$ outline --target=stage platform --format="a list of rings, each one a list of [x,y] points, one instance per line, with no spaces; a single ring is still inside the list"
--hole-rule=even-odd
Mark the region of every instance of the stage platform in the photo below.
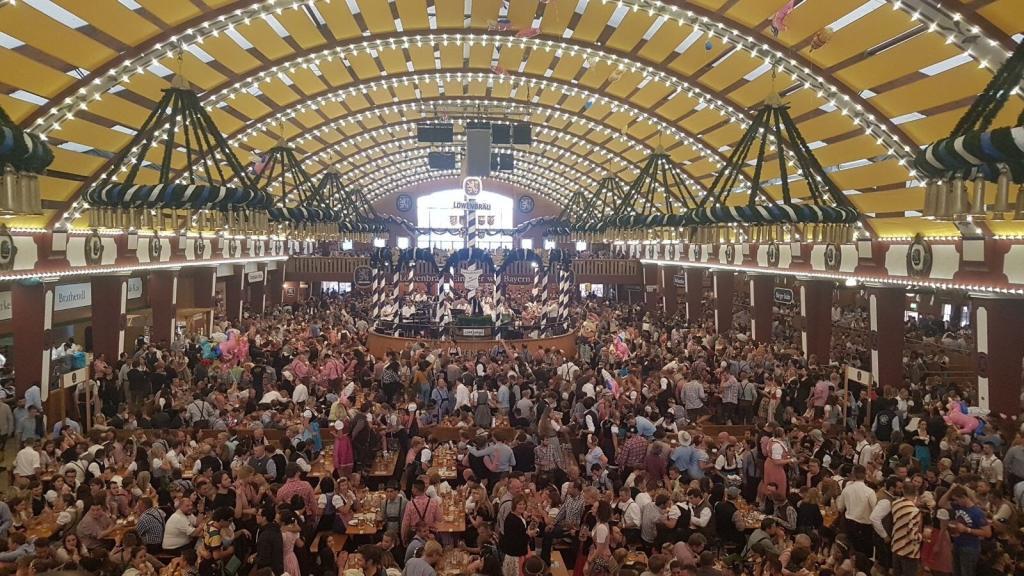
[[[541,349],[550,348],[562,350],[566,356],[574,358],[576,354],[576,339],[579,331],[573,331],[560,336],[543,338],[498,340],[472,339],[455,340],[464,355],[475,355],[478,350],[489,351],[503,342],[513,345],[518,350],[522,350],[524,346],[531,352]],[[371,354],[378,358],[384,357],[388,351],[401,351],[410,343],[426,342],[431,348],[446,348],[452,345],[452,340],[438,340],[418,338],[407,338],[390,336],[372,332],[368,335],[367,347]]]

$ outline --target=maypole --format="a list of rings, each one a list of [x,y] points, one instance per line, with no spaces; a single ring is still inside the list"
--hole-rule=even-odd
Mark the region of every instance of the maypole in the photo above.
[[[563,262],[560,267],[559,272],[560,281],[559,281],[558,304],[558,324],[564,328],[568,325],[569,305],[571,299],[573,287],[573,273],[568,262]]]

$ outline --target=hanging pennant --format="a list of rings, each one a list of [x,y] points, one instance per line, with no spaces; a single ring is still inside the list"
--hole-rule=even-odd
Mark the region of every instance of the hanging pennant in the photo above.
[[[263,155],[255,157],[250,167],[250,173],[255,176],[259,176],[267,166],[270,157],[267,153]]]
[[[812,38],[810,48],[811,51],[822,48],[824,46],[830,41],[833,33],[831,29],[826,27],[816,33]]]
[[[496,65],[491,66],[491,72],[500,76],[507,76],[508,74],[507,70],[501,66],[496,64]]]
[[[787,30],[786,20],[795,8],[795,0],[788,0],[773,16],[771,20],[771,27],[773,35],[777,38],[781,32]]]
[[[515,30],[515,29],[511,21],[506,17],[501,17],[496,20],[492,20],[488,22],[488,31],[506,32]]]
[[[541,30],[535,27],[531,27],[520,30],[516,35],[517,38],[532,38],[537,36],[541,34]]]

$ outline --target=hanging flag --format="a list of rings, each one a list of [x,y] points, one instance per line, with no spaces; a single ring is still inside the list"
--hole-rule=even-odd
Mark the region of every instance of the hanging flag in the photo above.
[[[795,8],[795,0],[788,0],[773,16],[771,20],[771,27],[773,35],[777,38],[781,32],[787,30],[786,20]]]
[[[490,69],[492,73],[496,74],[500,76],[505,76],[508,74],[507,70],[503,67],[499,65],[493,65]]]
[[[257,156],[250,168],[251,173],[257,176],[261,175],[265,169],[270,159],[270,155]]]
[[[531,27],[520,30],[516,35],[517,38],[532,38],[537,36],[541,34],[540,29],[535,27]]]

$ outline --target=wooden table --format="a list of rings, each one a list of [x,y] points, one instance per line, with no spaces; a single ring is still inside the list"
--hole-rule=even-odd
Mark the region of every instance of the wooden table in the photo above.
[[[737,502],[737,508],[740,514],[742,523],[742,530],[749,531],[760,528],[761,522],[766,516],[751,505],[741,500]]]
[[[381,511],[386,497],[384,492],[380,491],[370,491],[358,503],[359,512],[356,512],[346,528],[346,533],[352,535],[373,535],[378,533],[382,527],[382,516]]]
[[[378,519],[375,514],[367,513],[356,513],[351,521],[350,520],[346,528],[346,535],[376,535],[380,530],[380,524]]]
[[[333,450],[333,445],[325,448],[317,459],[311,463],[311,469],[307,476],[311,477],[320,478],[332,476],[334,471]]]
[[[435,568],[438,574],[453,576],[465,574],[469,574],[468,567],[471,555],[464,550],[454,547],[445,549],[443,558],[440,564]]]
[[[137,518],[135,514],[130,514],[129,517],[116,519],[115,527],[108,536],[119,542],[121,541],[125,534],[135,531],[137,523]]]
[[[443,496],[440,508],[442,519],[436,526],[435,531],[439,533],[461,533],[466,531],[465,501],[457,491]]]
[[[397,451],[393,451],[386,454],[382,452],[377,454],[374,461],[371,466],[369,476],[375,478],[387,478],[393,476],[395,472],[398,463],[399,455]]]
[[[560,551],[554,550],[551,554],[551,565],[549,569],[551,576],[568,576],[570,573],[569,567],[566,566],[564,561],[562,558]]]
[[[440,478],[447,481],[455,480],[458,476],[457,471],[457,464],[458,456],[455,450],[448,447],[441,447],[434,452],[431,464],[431,468],[436,470]]]
[[[33,516],[26,525],[25,535],[29,541],[41,539],[50,539],[58,533],[61,528],[57,522],[57,513],[48,510],[37,516]]]

